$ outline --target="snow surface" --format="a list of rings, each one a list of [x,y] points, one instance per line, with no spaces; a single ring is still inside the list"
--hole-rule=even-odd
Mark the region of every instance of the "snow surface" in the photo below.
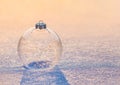
[[[62,40],[63,42],[63,54],[58,65],[58,66],[53,69],[46,72],[36,71],[31,71],[22,67],[22,63],[20,61],[16,51],[16,45],[17,41],[11,41],[13,44],[8,43],[8,42],[5,43],[0,45],[0,47],[3,49],[0,49],[0,59],[1,57],[0,64],[0,85],[120,85],[120,40],[117,38],[96,38],[92,39],[88,38],[90,39],[68,39]]]

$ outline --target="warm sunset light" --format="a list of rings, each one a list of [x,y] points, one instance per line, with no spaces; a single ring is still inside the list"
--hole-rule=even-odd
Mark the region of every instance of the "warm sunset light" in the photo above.
[[[23,30],[21,29],[26,29],[29,25],[32,26],[40,19],[41,19],[48,23],[48,25],[54,27],[54,29],[60,31],[65,35],[66,33],[70,34],[74,36],[79,36],[84,35],[82,36],[91,35],[118,35],[119,25],[120,14],[119,9],[120,8],[119,4],[120,2],[117,0],[59,0],[61,1],[57,0],[9,0],[11,1],[5,0],[1,0],[0,3],[0,30],[1,32],[6,29],[8,30],[6,31],[10,31],[14,29],[19,30],[17,29]],[[70,30],[69,31],[69,32],[66,31]]]

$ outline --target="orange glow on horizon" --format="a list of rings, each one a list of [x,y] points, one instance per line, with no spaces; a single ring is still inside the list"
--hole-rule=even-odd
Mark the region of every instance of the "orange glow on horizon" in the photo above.
[[[54,30],[58,31],[62,34],[66,36],[68,35],[66,34],[70,34],[74,36],[87,36],[94,35],[92,36],[103,35],[119,35],[118,31],[120,31],[119,27],[120,17],[120,11],[119,13],[120,5],[119,6],[120,1],[118,0],[8,0],[1,0],[0,3],[0,32],[4,33],[9,34],[10,31],[14,29],[15,30],[22,30],[21,32],[27,28],[31,26],[34,26],[34,22],[35,23],[40,19],[45,20],[43,21],[47,22],[48,26],[53,27]],[[7,33],[6,31],[7,28]]]

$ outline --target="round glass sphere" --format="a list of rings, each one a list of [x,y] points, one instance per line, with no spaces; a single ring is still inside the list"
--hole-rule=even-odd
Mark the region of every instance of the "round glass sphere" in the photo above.
[[[18,53],[20,57],[20,58],[22,61],[25,68],[30,69],[40,69],[40,70],[53,68],[58,62],[62,52],[62,45],[61,41],[59,37],[55,32],[48,28],[42,29],[36,29],[35,27],[31,27],[33,28],[28,29],[21,37],[18,44]]]

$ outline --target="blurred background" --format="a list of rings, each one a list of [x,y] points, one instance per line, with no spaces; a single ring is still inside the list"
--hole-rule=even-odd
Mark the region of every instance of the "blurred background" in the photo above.
[[[16,37],[20,37],[21,34],[27,29],[32,26],[34,26],[34,24],[40,20],[42,20],[47,23],[48,27],[52,28],[54,30],[63,38],[82,37],[86,37],[90,36],[95,37],[95,36],[99,37],[104,36],[119,36],[119,34],[120,28],[119,30],[120,24],[120,11],[119,13],[120,5],[119,6],[120,1],[118,0],[0,0],[0,42],[2,42],[9,38],[12,39],[13,39]]]

